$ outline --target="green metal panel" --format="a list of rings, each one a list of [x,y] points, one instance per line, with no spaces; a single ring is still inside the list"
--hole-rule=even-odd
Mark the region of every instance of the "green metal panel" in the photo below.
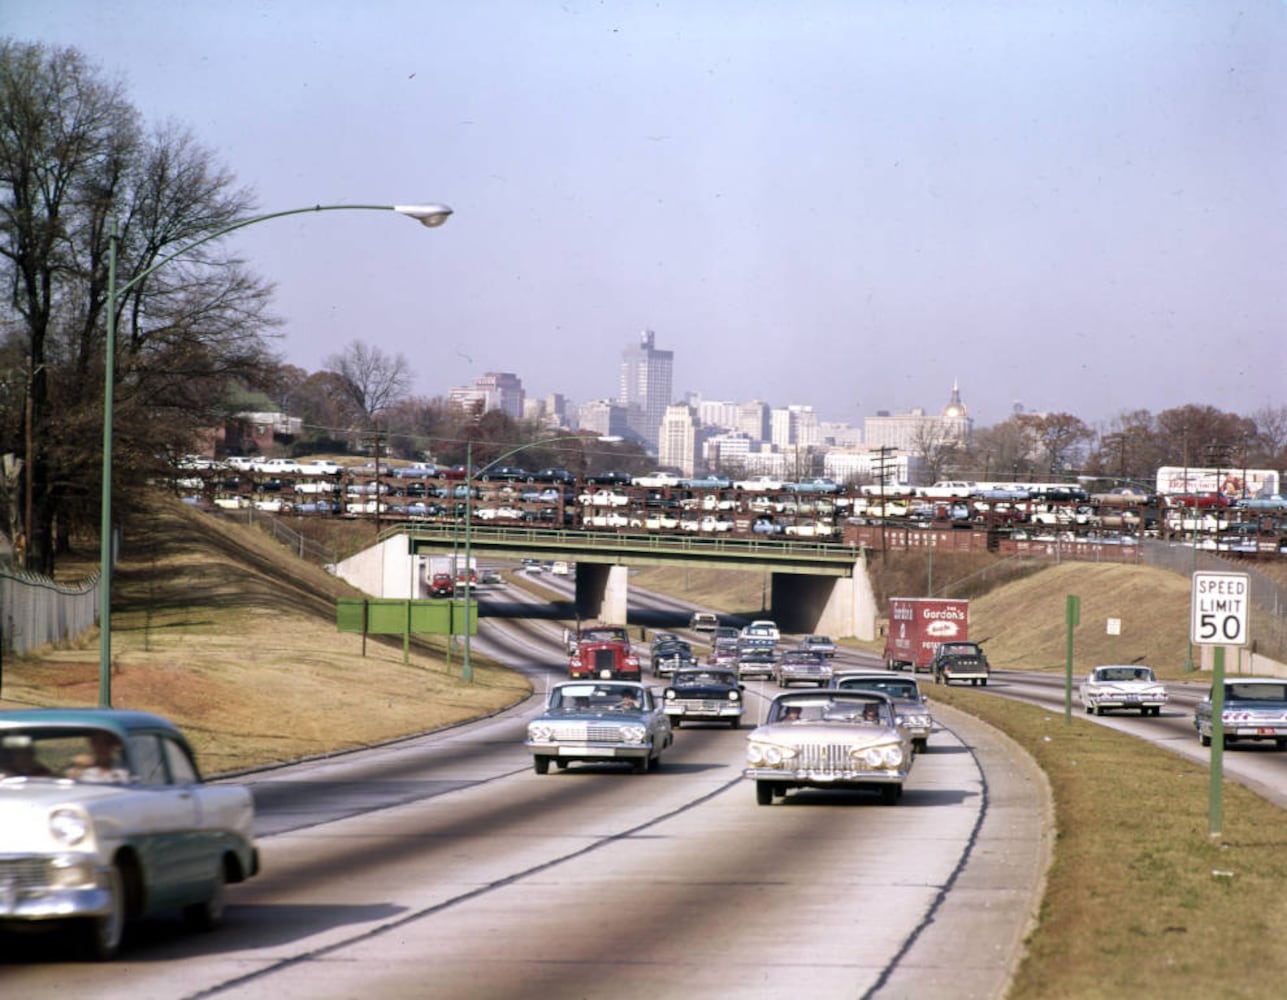
[[[365,634],[402,635],[408,631],[408,610],[410,613],[410,632],[414,634],[463,634],[466,619],[463,601],[449,600],[361,599],[342,599],[337,602],[337,629],[341,632],[363,633],[365,620]],[[477,616],[476,612],[468,617],[472,632],[476,634]]]

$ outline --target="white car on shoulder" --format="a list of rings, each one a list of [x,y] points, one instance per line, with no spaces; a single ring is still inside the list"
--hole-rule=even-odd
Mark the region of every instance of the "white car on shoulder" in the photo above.
[[[1159,715],[1161,707],[1168,702],[1168,693],[1150,667],[1135,664],[1131,665],[1097,665],[1082,681],[1079,687],[1079,698],[1088,714],[1102,715],[1107,709],[1139,710],[1141,715]]]
[[[226,885],[256,876],[260,864],[254,840],[254,808],[250,791],[242,785],[203,783],[190,746],[176,726],[164,718],[144,712],[104,709],[25,709],[0,713],[0,931],[68,930],[75,933],[84,956],[102,961],[113,957],[121,945],[126,922],[176,911],[198,929],[214,927],[224,916]]]

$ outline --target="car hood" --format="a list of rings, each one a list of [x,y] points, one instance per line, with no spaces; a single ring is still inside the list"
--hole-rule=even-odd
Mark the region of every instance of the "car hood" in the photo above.
[[[613,710],[577,712],[562,712],[542,715],[533,721],[538,723],[563,724],[570,722],[588,722],[605,721],[646,723],[652,713],[650,710],[635,710],[637,711]]]
[[[823,744],[830,745],[841,744],[857,748],[903,742],[903,737],[899,730],[883,726],[871,726],[834,722],[817,721],[777,723],[761,726],[748,735],[748,742],[769,743],[780,746],[801,746]]]

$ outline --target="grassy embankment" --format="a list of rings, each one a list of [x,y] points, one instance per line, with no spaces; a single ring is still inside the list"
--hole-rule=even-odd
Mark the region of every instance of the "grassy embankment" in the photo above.
[[[1235,785],[1225,787],[1223,840],[1215,846],[1207,840],[1207,769],[1076,716],[1072,720],[967,688],[935,689],[934,697],[978,715],[1018,740],[1045,767],[1055,795],[1057,839],[1044,902],[1012,995],[1016,998],[1208,996],[1264,998],[1280,996],[1287,957],[1278,945],[1287,929],[1287,903],[1281,890],[1287,864],[1281,811]],[[206,768],[216,772],[392,738],[487,712],[521,698],[528,688],[521,678],[476,660],[474,686],[460,683],[458,656],[449,666],[441,643],[418,643],[405,667],[399,643],[369,643],[363,658],[360,637],[335,633],[333,599],[353,592],[257,532],[166,504],[150,524],[146,552],[128,549],[117,576],[113,676],[114,704],[158,711],[178,720],[193,734]],[[1143,659],[1171,679],[1183,677],[1188,601],[1187,577],[1138,567],[1070,564],[1042,569],[988,566],[975,561],[940,561],[935,584],[966,575],[977,581],[971,619],[997,666],[1063,670],[1065,594],[1082,596],[1082,620],[1075,646],[1078,671],[1095,662]],[[94,635],[74,647],[4,664],[3,706],[97,703],[98,645]],[[760,575],[644,572],[632,575],[637,584],[730,612],[759,612],[763,585]],[[892,559],[879,587],[883,591],[925,592],[915,568]],[[1123,635],[1108,638],[1101,624],[1109,616],[1123,619]]]
[[[201,514],[174,502],[162,502],[149,522],[128,533],[113,587],[112,704],[156,712],[179,721],[193,741],[204,769],[215,774],[392,739],[490,712],[521,700],[530,690],[523,677],[473,656],[474,684],[461,682],[459,653],[447,660],[445,643],[438,637],[415,642],[405,666],[400,636],[368,640],[336,630],[335,600],[362,594],[318,567],[297,558],[261,531]],[[98,704],[99,636],[94,631],[68,648],[54,648],[4,664],[0,707]],[[74,559],[59,576],[77,576]],[[97,555],[85,552],[86,566],[96,566]]]

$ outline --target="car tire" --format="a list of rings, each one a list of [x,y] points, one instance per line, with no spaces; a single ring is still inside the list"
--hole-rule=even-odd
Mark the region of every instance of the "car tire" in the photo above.
[[[222,923],[226,907],[227,887],[226,869],[222,859],[218,859],[211,894],[205,900],[183,907],[183,921],[194,930],[211,931]]]
[[[646,757],[635,758],[631,761],[632,773],[637,774],[645,774],[649,770],[650,758]]]
[[[730,728],[734,730],[738,730],[741,726],[741,722],[740,718],[734,718],[730,719]]]
[[[756,799],[757,805],[764,806],[772,805],[773,793],[773,787],[772,783],[765,781],[756,781]]]
[[[912,740],[914,753],[925,753],[927,750],[928,740],[924,738]]]
[[[540,755],[536,755],[533,759],[533,764],[536,775],[544,775],[548,773],[551,761],[548,756]]]
[[[555,758],[555,764],[558,770],[564,770],[568,767],[570,762],[567,760],[559,758]]]
[[[1093,706],[1087,702],[1084,706],[1085,713],[1089,715],[1093,714]]]
[[[888,806],[896,805],[900,800],[902,793],[902,786],[897,784],[886,784],[880,786],[879,791],[881,804]]]
[[[1104,714],[1104,710],[1102,706],[1096,705],[1094,708],[1094,715],[1101,718]]]
[[[126,896],[123,876],[118,866],[112,865],[108,872],[106,886],[109,902],[109,911],[103,915],[85,919],[79,928],[81,935],[81,952],[88,960],[102,962],[112,960],[117,954],[123,941],[126,916]]]
[[[1202,732],[1199,728],[1198,734],[1201,747],[1207,747],[1211,746],[1212,740],[1210,735]]]

